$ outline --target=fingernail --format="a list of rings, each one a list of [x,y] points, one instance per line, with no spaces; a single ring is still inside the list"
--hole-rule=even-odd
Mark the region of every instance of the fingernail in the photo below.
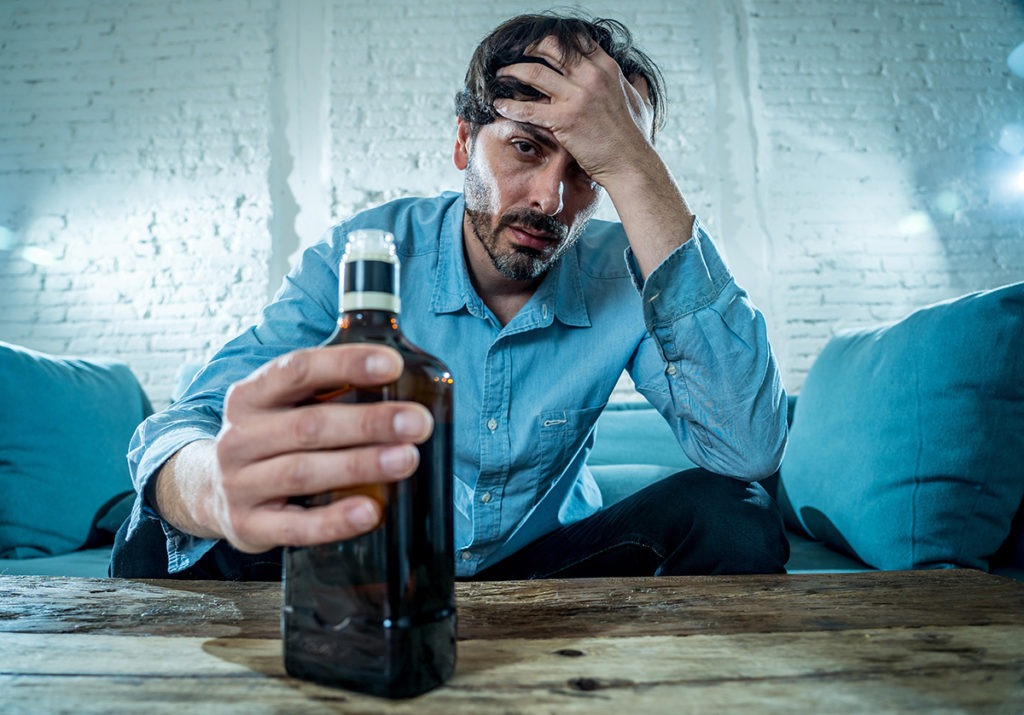
[[[348,515],[349,521],[352,526],[358,529],[366,531],[376,526],[379,521],[380,517],[377,506],[371,500],[361,500],[349,510]]]
[[[380,454],[379,461],[382,469],[390,475],[402,475],[408,472],[415,458],[414,448],[407,445],[401,445],[384,448]]]
[[[422,410],[409,409],[400,411],[395,415],[393,426],[397,437],[402,438],[416,440],[420,439],[430,430],[429,418]]]

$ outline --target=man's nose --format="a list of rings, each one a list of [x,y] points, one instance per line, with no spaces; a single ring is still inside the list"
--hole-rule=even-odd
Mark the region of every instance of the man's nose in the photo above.
[[[563,208],[564,179],[562,171],[553,163],[547,166],[534,177],[532,188],[532,204],[539,211],[548,216],[554,216],[560,213]]]

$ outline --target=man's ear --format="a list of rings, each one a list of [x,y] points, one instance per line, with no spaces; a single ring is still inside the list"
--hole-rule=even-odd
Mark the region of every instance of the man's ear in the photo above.
[[[459,116],[457,119],[457,135],[453,155],[453,160],[456,167],[461,171],[465,170],[468,165],[472,138],[472,133],[469,124]]]

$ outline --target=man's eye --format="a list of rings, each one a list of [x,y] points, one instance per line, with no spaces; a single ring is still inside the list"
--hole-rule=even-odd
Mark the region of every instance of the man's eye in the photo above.
[[[536,147],[530,142],[520,140],[513,142],[513,145],[519,153],[533,156],[538,153]]]

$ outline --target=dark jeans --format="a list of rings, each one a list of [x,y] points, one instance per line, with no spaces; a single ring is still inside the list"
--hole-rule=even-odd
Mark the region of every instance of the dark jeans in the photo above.
[[[789,554],[789,545],[778,508],[765,490],[758,483],[746,483],[697,468],[674,474],[579,522],[560,528],[473,577],[480,580],[710,574],[784,573]]]
[[[282,549],[276,549],[260,554],[247,554],[239,551],[225,541],[220,541],[195,564],[186,570],[169,574],[166,541],[161,524],[153,519],[144,519],[133,534],[130,541],[126,541],[127,519],[121,526],[115,537],[109,570],[110,576],[122,578],[148,578],[203,579],[245,581],[280,581],[282,573]]]
[[[704,574],[782,573],[790,550],[778,508],[762,486],[717,475],[700,468],[672,475],[583,520],[554,531],[472,578],[478,580]],[[209,578],[239,580],[275,580],[281,577],[281,550],[255,555],[244,554],[222,541],[191,568],[172,576],[176,578]],[[158,523],[146,520],[128,544],[124,538],[125,525],[119,530],[112,555],[111,575],[136,578],[168,577],[164,535]]]

